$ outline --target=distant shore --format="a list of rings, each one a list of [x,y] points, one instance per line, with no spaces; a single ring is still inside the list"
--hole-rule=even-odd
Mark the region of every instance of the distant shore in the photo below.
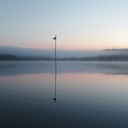
[[[102,56],[88,57],[78,57],[80,58],[76,57],[72,57],[68,58],[69,57],[65,58],[57,58],[57,60],[62,61],[128,61],[128,56],[126,55],[108,55],[104,56],[106,55]],[[0,57],[0,61],[54,61],[55,59],[51,57],[24,57],[26,56],[22,57],[20,55],[20,57],[15,55],[9,54],[1,54]]]

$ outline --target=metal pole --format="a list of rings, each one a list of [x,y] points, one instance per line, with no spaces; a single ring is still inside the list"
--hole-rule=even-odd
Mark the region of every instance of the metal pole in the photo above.
[[[57,75],[57,64],[56,51],[56,46],[57,40],[57,36],[56,34],[54,38],[55,42],[55,97],[53,99],[56,103],[57,98],[56,100],[56,87]]]
[[[56,79],[57,77],[56,78],[57,68],[57,64],[56,60],[57,62],[56,53],[56,48],[57,36],[54,37],[56,37],[55,42],[55,100],[56,98]]]

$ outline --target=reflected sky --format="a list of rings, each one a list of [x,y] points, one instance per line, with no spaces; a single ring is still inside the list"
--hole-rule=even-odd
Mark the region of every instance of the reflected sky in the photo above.
[[[57,102],[55,103],[53,99],[55,93],[54,76],[54,63],[49,61],[50,62],[8,62],[7,66],[4,62],[0,64],[0,69],[4,72],[0,74],[0,116],[1,124],[3,128],[14,127],[28,127],[37,128],[44,127],[49,128],[53,127],[60,128],[71,128],[69,127],[78,128],[78,127],[83,128],[87,127],[90,128],[99,128],[128,127],[127,119],[128,117],[128,87],[127,83],[128,83],[127,75],[117,75],[119,74],[111,75],[107,74],[113,65],[115,65],[114,63],[110,63],[108,67],[104,67],[100,65],[108,65],[106,62],[102,63],[94,62],[96,63],[78,62],[58,62],[57,85]],[[121,67],[121,63],[115,64]],[[122,63],[123,65],[127,65],[127,63]],[[119,68],[116,68],[116,72]],[[110,73],[112,73],[115,69]],[[4,73],[5,69],[5,75]]]
[[[127,75],[128,73],[128,68],[127,70],[128,63],[126,62],[95,62],[77,61],[75,62],[71,61],[67,62],[63,61],[58,61],[57,64],[57,72],[60,73],[97,73],[110,74],[115,75],[113,74],[122,75]],[[8,61],[4,61],[0,63],[0,76],[7,76],[29,74],[30,74],[49,73],[54,74],[54,61],[11,61],[13,62]]]

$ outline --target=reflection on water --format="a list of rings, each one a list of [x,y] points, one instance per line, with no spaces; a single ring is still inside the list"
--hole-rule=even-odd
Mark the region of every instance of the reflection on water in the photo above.
[[[128,62],[84,62],[80,61],[76,62],[63,62],[59,61],[57,67],[57,72],[60,73],[65,73],[69,72],[76,73],[74,72],[84,73],[86,72],[91,73],[91,72],[109,74],[118,74],[127,75],[128,73]],[[0,63],[0,76],[5,76],[27,74],[31,74],[48,73],[54,73],[54,62],[52,61],[21,61],[17,62],[15,61],[11,62],[7,61],[8,62],[5,61],[1,62]]]
[[[41,128],[39,127],[49,128],[53,127],[58,128],[112,128],[117,127],[127,128],[128,126],[127,117],[128,119],[128,88],[127,63],[125,62],[73,62],[58,62],[57,73],[57,86],[56,90],[57,96],[57,100],[56,105],[53,101],[53,97],[55,96],[54,73],[54,62],[50,61],[46,62],[32,62],[0,62],[0,122],[1,128],[8,128],[13,127],[20,128]]]

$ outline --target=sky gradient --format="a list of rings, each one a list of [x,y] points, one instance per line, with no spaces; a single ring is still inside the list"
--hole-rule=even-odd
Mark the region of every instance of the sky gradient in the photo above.
[[[57,34],[57,48],[61,49],[76,50],[96,50],[108,48],[128,48],[128,0],[0,0],[0,46],[11,46],[31,48],[50,49],[54,48],[54,40],[51,39]]]

